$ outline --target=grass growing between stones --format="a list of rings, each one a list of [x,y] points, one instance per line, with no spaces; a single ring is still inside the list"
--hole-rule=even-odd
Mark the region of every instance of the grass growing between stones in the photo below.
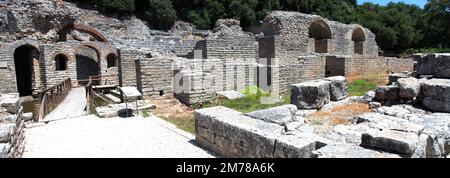
[[[350,82],[349,87],[349,95],[352,96],[362,96],[367,93],[367,92],[375,89],[379,86],[387,85],[388,81],[388,76],[387,74],[379,73],[373,73],[371,74],[361,75],[357,76],[353,76],[348,78],[349,82]]]
[[[195,121],[194,110],[175,99],[168,99],[164,100],[152,100],[151,102],[157,106],[153,113],[155,115],[162,119],[163,119],[175,125],[180,129],[186,131],[190,133],[195,134]]]
[[[210,102],[202,106],[199,107],[201,108],[205,108],[217,106],[222,106],[233,109],[239,111],[243,113],[246,113],[255,111],[269,108],[283,105],[291,103],[290,102],[290,94],[286,94],[280,97],[279,101],[274,103],[266,104],[263,101],[271,95],[267,93],[250,94],[246,93],[246,97],[234,100],[230,100],[222,98],[217,98]]]

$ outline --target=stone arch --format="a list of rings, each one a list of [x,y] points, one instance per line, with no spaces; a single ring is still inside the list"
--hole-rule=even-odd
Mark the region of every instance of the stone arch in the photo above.
[[[76,30],[81,32],[86,33],[93,36],[94,37],[99,41],[104,42],[108,42],[107,38],[101,33],[95,29],[91,27],[81,24],[71,24],[69,25],[68,25],[58,32],[59,36],[59,41],[66,41],[66,35],[72,30]]]
[[[63,53],[56,53],[53,58],[55,65],[55,70],[58,71],[63,71],[67,70],[68,63],[69,59],[68,55],[67,55]]]
[[[16,75],[16,79],[17,89],[20,96],[30,96],[37,93],[35,92],[40,88],[42,83],[41,72],[40,57],[40,53],[39,48],[33,45],[26,43],[17,43],[16,45],[22,44],[19,46],[15,46],[13,54],[15,71]]]
[[[354,54],[358,54],[363,55],[364,53],[364,43],[366,39],[364,31],[361,27],[358,27],[354,29],[352,33],[352,39],[354,46]]]
[[[83,85],[87,84],[90,76],[96,76],[100,75],[100,71],[101,55],[100,51],[95,46],[88,44],[81,44],[75,48],[74,52],[76,63],[76,73],[78,84]]]
[[[107,58],[107,68],[116,67],[117,67],[118,63],[118,58],[116,54],[114,53],[110,53],[109,55],[108,53],[106,60]]]
[[[310,25],[309,30],[309,38],[314,38],[315,44],[315,49],[314,47],[316,53],[327,53],[328,51],[328,39],[332,39],[332,34],[330,26],[324,21],[322,20],[317,20]]]

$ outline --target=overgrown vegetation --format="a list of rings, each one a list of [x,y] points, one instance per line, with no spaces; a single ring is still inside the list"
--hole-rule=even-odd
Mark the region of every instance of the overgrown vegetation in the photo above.
[[[385,85],[388,83],[388,79],[387,74],[372,73],[372,74],[361,75],[350,77],[349,76],[349,81],[350,83],[348,88],[349,90],[349,95],[352,96],[362,96],[368,92],[369,91],[376,89],[376,87]]]
[[[270,93],[263,90],[255,86],[252,86],[243,90],[243,92],[246,96],[242,98],[234,100],[230,100],[223,98],[214,98],[211,102],[201,105],[194,106],[194,108],[205,108],[217,106],[222,106],[236,110],[245,113],[251,112],[255,111],[269,108],[284,105],[290,103],[290,94],[288,93],[275,99],[270,97]],[[272,99],[276,101],[269,104],[263,102],[267,99]]]
[[[376,39],[380,47],[387,52],[404,52],[409,48],[408,52],[414,52],[410,49],[439,49],[438,52],[450,52],[450,16],[450,0],[429,0],[423,9],[417,6],[403,3],[390,3],[386,6],[382,6],[372,3],[365,3],[357,6],[356,0],[267,0],[263,1],[253,0],[67,0],[93,6],[106,13],[113,13],[124,16],[135,15],[147,21],[155,28],[165,30],[170,29],[176,20],[184,20],[194,24],[201,29],[211,29],[218,18],[231,18],[240,19],[242,27],[247,28],[260,23],[269,11],[275,10],[296,11],[304,13],[320,15],[331,20],[347,23],[358,23],[368,28],[377,35]]]

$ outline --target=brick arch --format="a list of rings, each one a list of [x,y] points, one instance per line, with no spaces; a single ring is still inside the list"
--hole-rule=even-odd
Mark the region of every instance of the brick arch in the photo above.
[[[59,35],[60,41],[66,41],[66,36],[70,31],[71,30],[75,30],[86,33],[93,36],[94,37],[99,41],[104,42],[108,42],[107,38],[101,33],[95,29],[91,27],[81,24],[70,24],[65,27],[58,33]]]
[[[83,43],[81,44],[80,44],[74,48],[74,55],[76,55],[76,50],[79,48],[84,46],[87,47],[94,49],[96,51],[97,57],[99,61],[100,62],[102,58],[102,54],[99,48],[99,47],[96,46],[96,45],[88,43]]]
[[[38,40],[30,39],[24,39],[17,41],[13,43],[12,42],[11,49],[14,51],[18,48],[22,46],[30,46],[34,48],[40,53],[40,44]]]
[[[321,39],[332,39],[332,32],[330,26],[330,25],[323,20],[315,20],[309,27],[309,36],[310,38]]]

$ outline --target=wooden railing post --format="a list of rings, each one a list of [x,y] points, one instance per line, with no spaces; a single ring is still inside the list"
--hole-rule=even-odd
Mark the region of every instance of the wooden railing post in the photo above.
[[[72,87],[70,78],[67,78],[67,79],[54,86],[51,87],[44,90],[39,93],[41,99],[40,102],[40,108],[38,117],[38,121],[42,121],[45,117],[46,115],[50,113],[51,110],[55,109],[58,104],[63,101],[70,91]]]

